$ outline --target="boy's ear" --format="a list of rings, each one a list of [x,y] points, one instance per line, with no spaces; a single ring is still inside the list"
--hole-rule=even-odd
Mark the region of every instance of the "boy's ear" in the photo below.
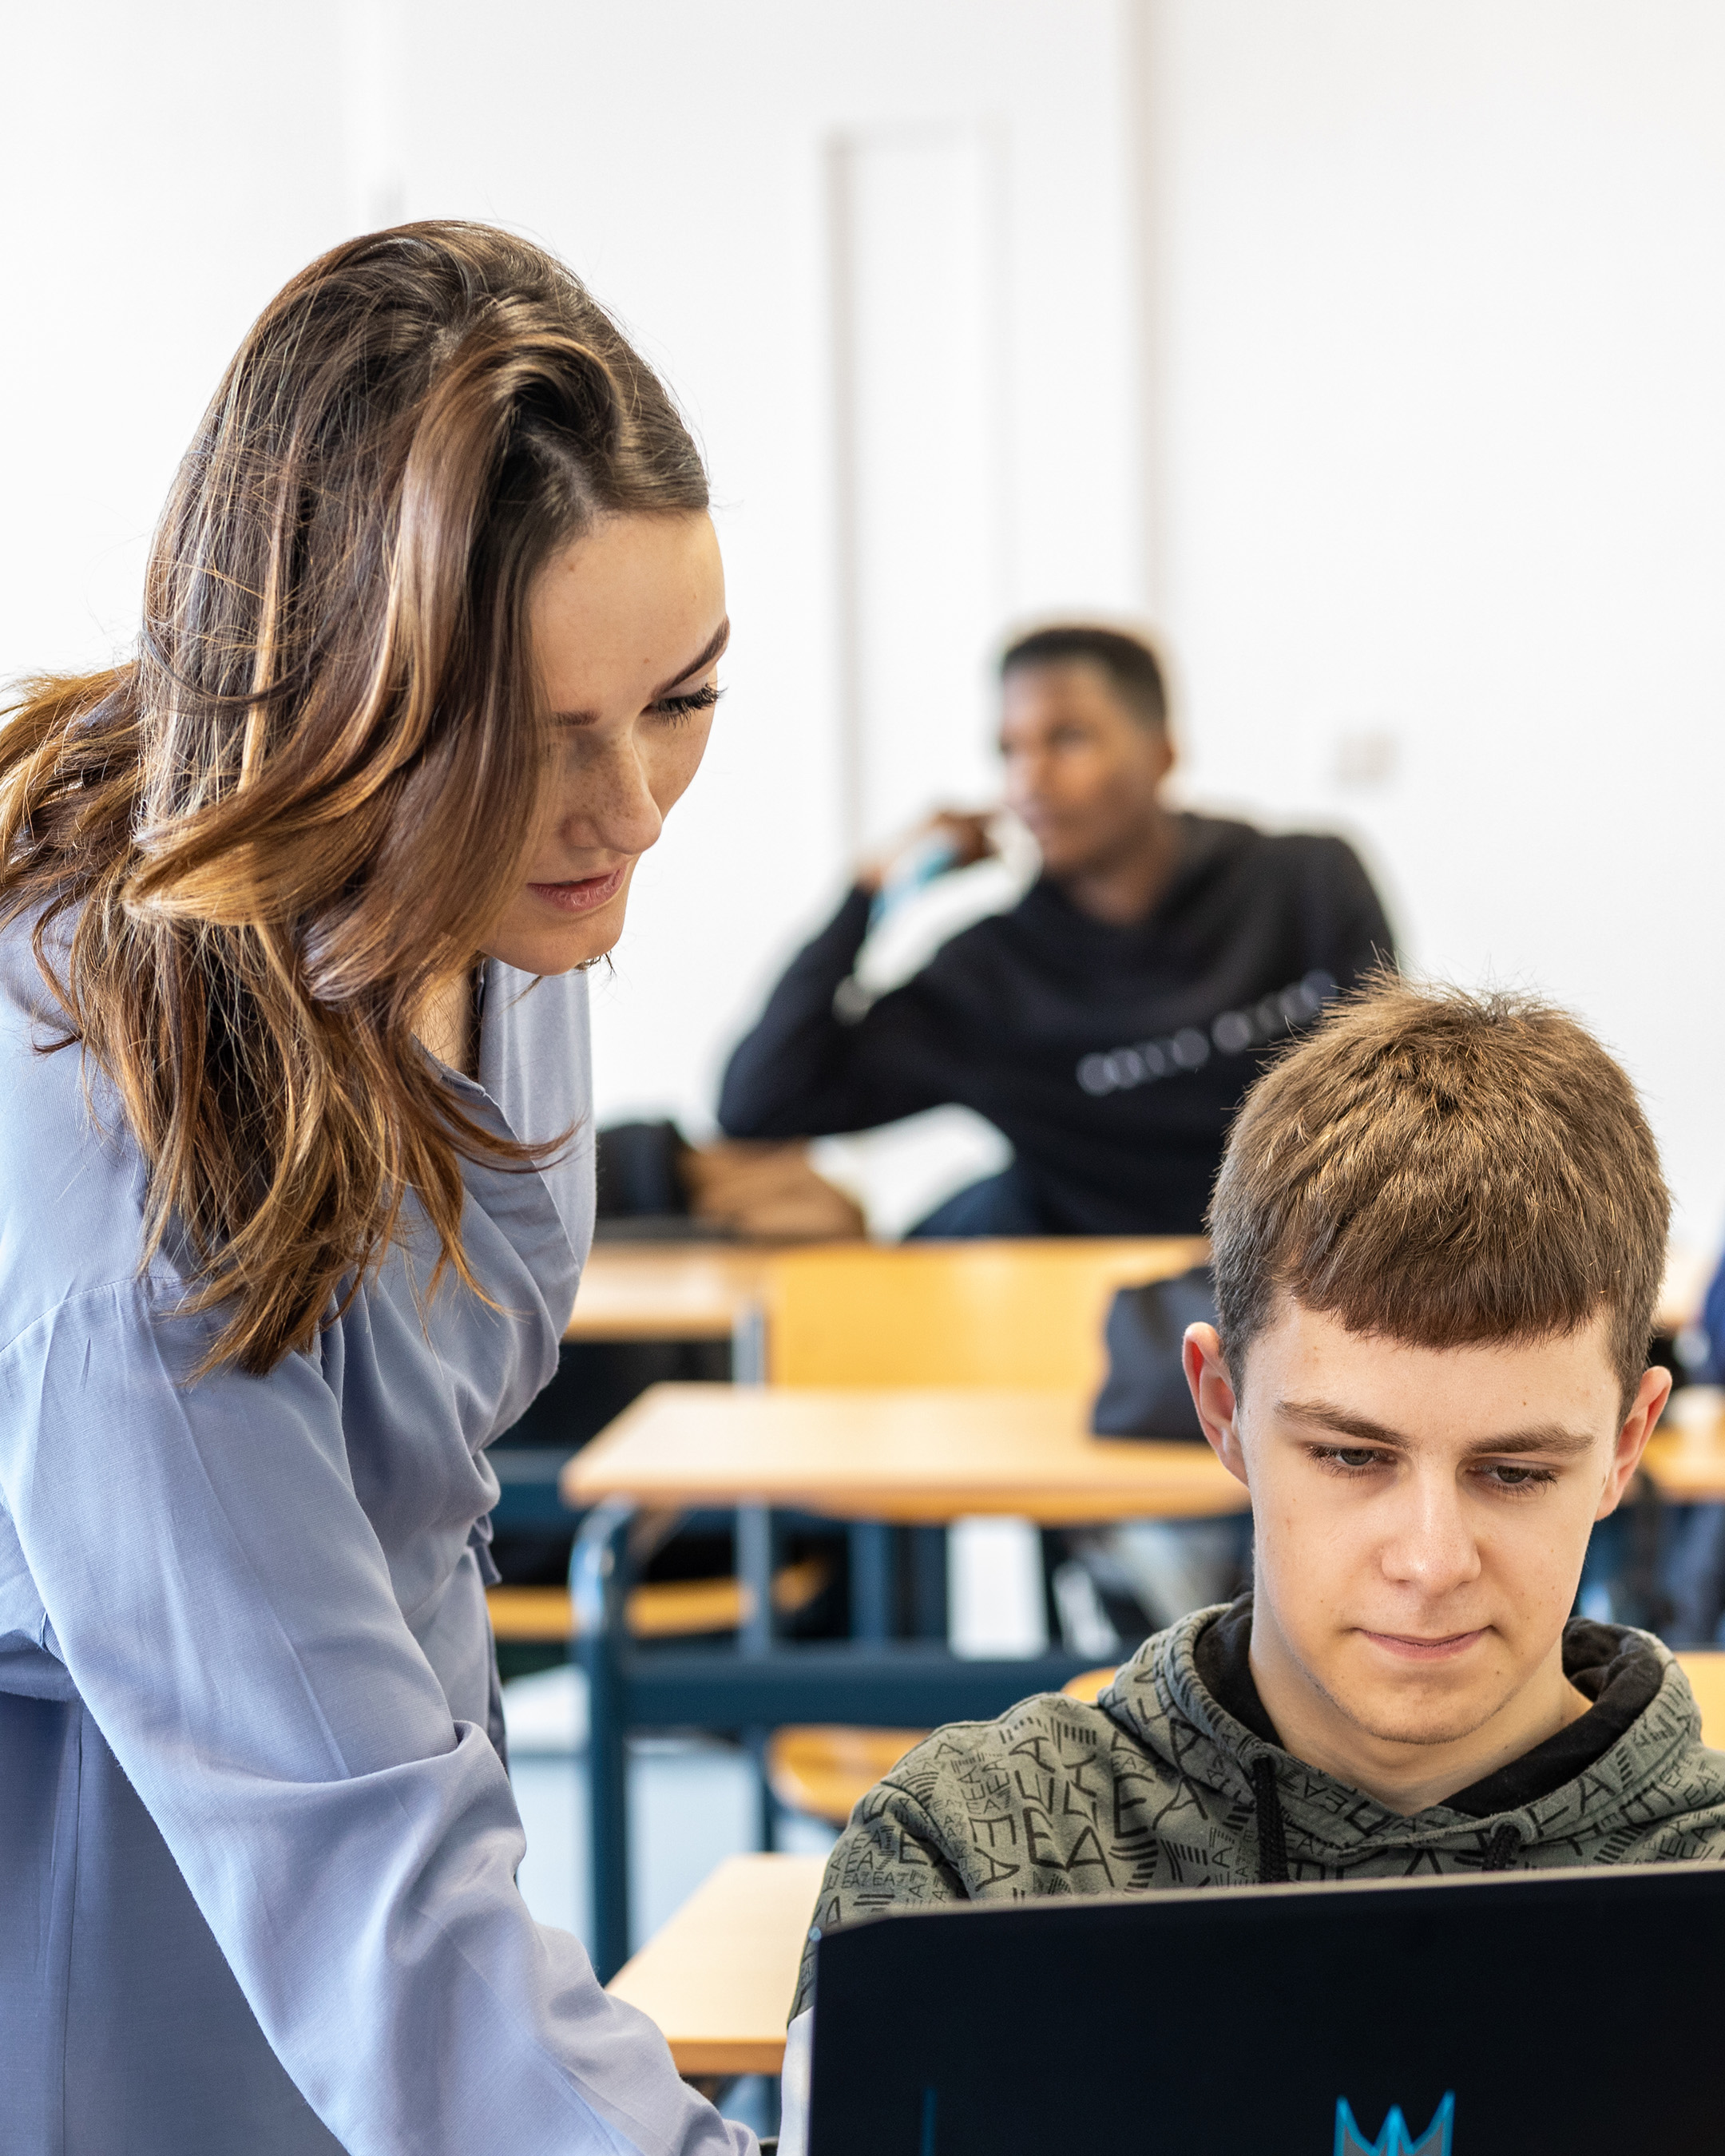
[[[1594,1518],[1602,1519],[1616,1509],[1640,1460],[1647,1442],[1669,1398],[1672,1384],[1671,1373],[1656,1367],[1645,1371],[1629,1414],[1620,1430],[1611,1467]]]
[[[1183,1339],[1183,1365],[1203,1434],[1225,1467],[1243,1484],[1249,1484],[1237,1428],[1238,1400],[1215,1327],[1201,1322],[1188,1327]]]

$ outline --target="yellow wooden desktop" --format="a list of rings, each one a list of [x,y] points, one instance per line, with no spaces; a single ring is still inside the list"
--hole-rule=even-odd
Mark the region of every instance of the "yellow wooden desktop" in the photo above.
[[[665,1384],[650,1389],[565,1467],[561,1488],[572,1507],[621,1496],[655,1508],[753,1503],[812,1511],[835,1517],[931,1523],[978,1513],[1017,1515],[1051,1525],[1125,1518],[1206,1517],[1246,1507],[1247,1494],[1202,1443],[1099,1439],[1089,1433],[1087,1395],[1013,1389],[760,1388]]]
[[[773,1250],[757,1245],[689,1242],[601,1242],[593,1245],[583,1270],[574,1311],[563,1337],[569,1341],[732,1339],[739,1322],[761,1305]]]
[[[825,1862],[819,1857],[766,1854],[734,1856],[723,1862],[656,1935],[620,1969],[607,1989],[647,2014],[665,2034],[679,2072],[693,2077],[779,2072],[800,1959]]]

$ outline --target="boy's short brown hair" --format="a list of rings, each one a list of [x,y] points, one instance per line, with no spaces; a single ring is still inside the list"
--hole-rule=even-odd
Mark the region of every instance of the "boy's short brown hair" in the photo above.
[[[1284,1291],[1354,1331],[1433,1348],[1561,1335],[1609,1312],[1609,1350],[1628,1405],[1642,1376],[1665,1261],[1670,1202],[1655,1141],[1632,1085],[1616,1061],[1568,1014],[1529,997],[1418,986],[1382,974],[1335,1008],[1253,1086],[1232,1129],[1209,1210],[1221,1339],[1238,1384],[1246,1350]]]

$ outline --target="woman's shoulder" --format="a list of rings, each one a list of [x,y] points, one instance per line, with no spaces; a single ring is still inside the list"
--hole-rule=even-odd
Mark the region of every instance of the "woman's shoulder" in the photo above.
[[[143,1163],[108,1081],[67,1031],[64,1018],[35,960],[28,921],[0,930],[0,1348],[49,1310],[90,1289],[131,1277],[138,1264],[145,1183]]]

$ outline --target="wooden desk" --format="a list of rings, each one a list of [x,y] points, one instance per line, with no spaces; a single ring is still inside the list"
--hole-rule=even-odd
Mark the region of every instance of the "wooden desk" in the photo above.
[[[576,1508],[619,1496],[656,1507],[752,1503],[811,1511],[835,1517],[928,1524],[977,1513],[1016,1515],[1050,1525],[1123,1518],[1202,1517],[1246,1509],[1248,1495],[1204,1444],[1098,1439],[1088,1434],[1088,1399],[1070,1394],[978,1389],[744,1389],[666,1383],[651,1388],[563,1470],[563,1501]]]
[[[707,1243],[598,1242],[590,1252],[565,1340],[582,1341],[730,1339],[761,1308],[773,1250],[757,1245]]]
[[[629,1947],[626,1734],[631,1728],[696,1727],[760,1732],[789,1723],[847,1722],[865,1727],[932,1727],[948,1721],[991,1717],[1032,1692],[1056,1689],[1088,1664],[1068,1649],[992,1660],[962,1658],[928,1641],[896,1642],[883,1630],[843,1643],[773,1641],[770,1622],[733,1651],[639,1653],[629,1640],[629,1526],[638,1507],[677,1509],[708,1503],[738,1507],[740,1518],[770,1522],[772,1507],[806,1510],[862,1522],[858,1535],[884,1536],[880,1522],[935,1523],[973,1513],[1016,1515],[1052,1524],[1151,1517],[1199,1517],[1245,1509],[1248,1497],[1203,1445],[1093,1439],[1085,1394],[971,1388],[836,1389],[683,1384],[654,1386],[564,1469],[564,1501],[588,1512],[571,1560],[579,1657],[588,1676],[592,1721],[588,1756],[595,1963],[603,1979],[623,1965]],[[771,1540],[740,1568],[765,1578]]]
[[[678,2071],[687,2076],[778,2072],[782,2066],[786,2023],[794,1994],[800,1958],[818,1896],[825,1860],[819,1856],[735,1856],[723,1862],[652,1939],[619,1970],[607,1989],[648,2015],[665,2035]]]

